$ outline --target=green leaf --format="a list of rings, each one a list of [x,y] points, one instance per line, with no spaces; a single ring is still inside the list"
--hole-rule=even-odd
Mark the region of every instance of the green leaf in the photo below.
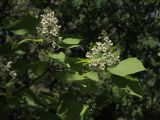
[[[66,119],[66,115],[68,111],[67,109],[63,108],[62,103],[63,105],[63,101],[62,101],[57,108],[56,113],[58,115],[61,120],[65,120]]]
[[[116,67],[112,68],[110,68],[108,69],[110,73],[121,76],[125,76],[131,74],[137,73],[138,72],[146,70],[145,69],[143,65],[140,60],[139,60],[136,58],[128,58],[128,59],[121,61]]]
[[[138,96],[136,97],[142,98],[142,95],[140,95],[136,93],[128,86],[124,87],[126,88],[122,88],[125,92],[133,96]]]
[[[72,73],[65,71],[62,72],[58,72],[56,75],[56,77],[60,80],[64,81],[64,80],[69,82],[80,81],[85,80],[85,79],[82,74],[81,76],[78,72]]]
[[[21,29],[17,30],[12,30],[13,33],[17,35],[24,35],[28,33],[28,31],[24,29]]]
[[[65,54],[62,52],[61,52],[57,54],[53,54],[49,53],[48,56],[53,59],[56,60],[57,60],[64,63],[65,61]]]
[[[20,50],[15,51],[15,53],[19,55],[23,55],[27,52]]]
[[[56,77],[60,80],[65,81],[63,80],[70,82],[79,81],[80,82],[84,80],[86,80],[87,83],[87,79],[89,79],[93,81],[97,81],[95,82],[99,81],[99,78],[97,73],[93,71],[85,73],[86,74],[81,75],[77,72],[72,73],[70,72],[65,71],[61,72],[57,72]]]
[[[95,81],[99,81],[99,78],[97,72],[91,71],[86,73],[83,75],[83,76]]]
[[[89,80],[91,81],[87,80],[84,80],[86,81],[83,81],[83,83],[80,83],[79,87],[81,92],[84,93],[90,93],[97,92],[98,94],[99,90],[97,84],[97,82],[93,81]]]
[[[143,94],[143,91],[141,86],[140,85],[138,80],[130,77],[125,77],[116,75],[112,75],[112,79],[115,84],[120,88],[121,88],[127,92],[128,94],[136,96],[141,98]]]
[[[73,73],[67,73],[66,76],[66,80],[69,81],[81,81],[85,79],[84,77],[77,72],[75,73],[71,74]]]
[[[44,106],[42,102],[40,100],[31,90],[27,89],[22,97],[27,103],[28,106],[33,107],[39,108],[43,108]]]
[[[79,45],[74,45],[70,44],[72,45],[66,44],[60,44],[60,47],[63,48],[73,48],[81,46]]]
[[[62,120],[80,120],[84,120],[84,116],[88,108],[88,105],[83,105],[82,103],[78,103],[74,102],[73,104],[73,101],[66,101],[62,103],[61,104],[59,108],[59,111],[56,112],[58,112],[57,114],[62,116]],[[66,119],[65,118],[66,116]]]
[[[89,59],[82,58],[72,57],[68,57],[67,56],[66,61],[70,63],[68,64],[74,64],[87,63],[91,60]]]
[[[16,33],[17,35],[17,33],[20,34],[24,33],[22,34],[27,33],[36,33],[36,27],[38,24],[38,20],[34,17],[28,14],[28,15],[21,17],[21,19],[16,21],[15,23],[15,21],[9,24],[8,27],[10,29],[12,29],[10,30]],[[30,22],[31,21],[33,22]]]
[[[34,61],[30,64],[29,71],[28,70],[30,78],[35,78],[39,76],[45,71],[46,71],[46,70],[48,67],[48,63],[43,61]]]
[[[42,43],[43,41],[43,39],[23,39],[25,40],[21,40],[21,41],[17,43],[20,44],[28,42],[33,42]]]
[[[67,38],[63,40],[63,44],[72,45],[76,45],[80,43],[81,39],[75,38]]]
[[[82,58],[84,59],[80,58],[78,59],[80,60],[75,63],[89,63],[90,61],[90,59]]]
[[[66,48],[72,48],[79,47],[81,45],[70,45]]]
[[[89,107],[88,105],[83,105],[83,107],[80,113],[80,120],[85,120],[83,118],[85,117],[83,117],[85,113]]]
[[[37,107],[39,106],[33,99],[31,96],[26,95],[22,98],[25,99],[28,105],[28,106]]]
[[[68,65],[72,66],[70,67],[76,71],[79,71],[80,73],[81,69],[85,68],[84,67],[84,65],[85,67],[88,62],[88,60],[87,59],[83,59],[74,57],[66,57],[66,62],[70,64]]]
[[[51,94],[43,92],[41,92],[41,97],[40,97],[42,102],[44,102],[42,103],[49,107],[51,104],[55,104],[56,105],[58,101],[58,99],[57,98],[53,98],[55,97]]]

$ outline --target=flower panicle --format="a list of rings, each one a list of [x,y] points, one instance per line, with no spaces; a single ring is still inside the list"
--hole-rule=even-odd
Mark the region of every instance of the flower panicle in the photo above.
[[[59,25],[58,24],[58,20],[56,16],[55,17],[55,12],[48,9],[47,9],[43,12],[45,13],[41,15],[41,20],[39,26],[37,28],[37,33],[41,34],[46,40],[47,41],[50,43],[52,43],[52,46],[55,47],[57,42],[56,40],[61,40],[61,37],[59,37],[59,34],[61,26]]]
[[[5,74],[7,72],[9,72],[9,75],[13,78],[11,79],[16,79],[17,75],[18,74],[14,71],[16,70],[11,70],[12,66],[12,61],[9,61],[9,63],[8,61],[6,65],[2,64],[1,67],[2,72]]]
[[[88,52],[86,53],[86,57],[90,59],[89,67],[95,69],[105,70],[107,67],[111,67],[115,65],[119,62],[119,55],[117,55],[117,50],[116,52],[113,48],[113,44],[111,40],[110,40],[108,36],[103,36],[98,38],[102,40],[102,42],[96,42],[95,46]]]

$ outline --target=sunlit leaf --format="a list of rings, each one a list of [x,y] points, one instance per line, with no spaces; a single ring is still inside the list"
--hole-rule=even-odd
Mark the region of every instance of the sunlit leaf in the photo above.
[[[23,55],[27,52],[20,50],[15,51],[15,53],[19,55]]]
[[[63,40],[63,44],[71,45],[75,45],[80,43],[81,39],[75,38],[67,38]]]
[[[56,60],[57,60],[64,63],[65,61],[65,54],[62,52],[61,52],[57,54],[53,54],[49,53],[48,56],[53,59]]]
[[[84,120],[84,117],[83,117],[85,113],[89,107],[88,105],[83,105],[83,107],[80,113],[80,120]]]
[[[32,42],[35,43],[33,42],[42,43],[43,41],[43,39],[23,39],[25,40],[21,40],[21,41],[17,43],[20,44],[28,42]]]
[[[121,61],[116,67],[112,68],[110,68],[108,69],[110,73],[117,75],[124,76],[131,74],[137,73],[138,72],[146,70],[145,69],[143,65],[140,60],[139,60],[136,58],[128,58],[128,59]]]
[[[91,71],[86,73],[83,75],[83,76],[95,81],[99,81],[99,78],[97,72]]]
[[[28,31],[24,29],[21,29],[17,30],[12,30],[13,33],[17,35],[24,35],[28,33]]]
[[[22,97],[27,103],[28,106],[38,108],[43,108],[43,105],[39,98],[30,90],[28,88],[28,91],[27,89]]]

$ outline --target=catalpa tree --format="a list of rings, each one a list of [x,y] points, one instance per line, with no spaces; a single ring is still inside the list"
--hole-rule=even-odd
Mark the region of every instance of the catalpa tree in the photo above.
[[[61,30],[64,26],[60,26],[56,17],[55,12],[47,8],[40,16],[36,18],[31,15],[27,15],[17,22],[10,24],[8,28],[17,40],[8,39],[5,43],[0,45],[1,59],[0,67],[1,71],[0,78],[1,76],[0,86],[1,90],[0,95],[4,97],[7,105],[3,111],[7,111],[14,107],[18,106],[23,103],[27,106],[37,110],[40,112],[40,119],[50,119],[73,120],[80,120],[89,119],[89,110],[94,110],[96,97],[101,94],[101,89],[106,81],[112,80],[113,85],[124,95],[130,95],[142,98],[144,93],[138,79],[131,77],[132,75],[145,69],[141,61],[133,57],[123,60],[120,59],[120,51],[117,46],[113,44],[106,32],[102,31],[99,38],[97,38],[97,42],[91,44],[85,53],[83,53],[84,56],[78,54],[73,56],[72,51],[83,46],[80,44],[84,42],[83,38],[69,37],[63,36]],[[27,25],[30,24],[34,23],[34,25]]]

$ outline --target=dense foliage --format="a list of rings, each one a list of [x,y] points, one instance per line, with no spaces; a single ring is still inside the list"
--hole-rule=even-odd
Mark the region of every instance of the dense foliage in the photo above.
[[[160,45],[159,43],[160,37],[159,33],[160,29],[160,0],[67,0],[43,0],[39,1],[33,0],[1,0],[0,3],[0,83],[0,116],[2,120],[57,120],[105,120],[107,119],[112,120],[116,119],[121,120],[137,120],[142,119],[153,120],[158,120],[160,111],[159,106],[159,67]]]

